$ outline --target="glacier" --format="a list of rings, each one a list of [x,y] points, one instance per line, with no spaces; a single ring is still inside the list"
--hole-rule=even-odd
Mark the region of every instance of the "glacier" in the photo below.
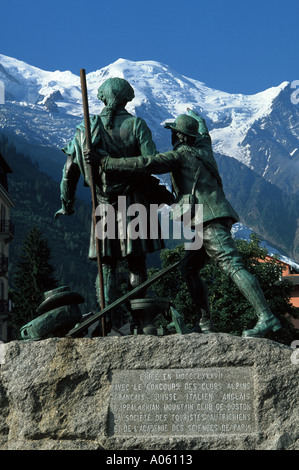
[[[122,77],[129,81],[135,90],[135,98],[127,107],[128,111],[145,119],[152,131],[160,151],[169,148],[169,137],[162,125],[168,120],[175,119],[178,115],[186,112],[187,107],[194,109],[203,115],[209,125],[215,151],[237,159],[249,166],[251,161],[248,146],[242,147],[241,144],[252,124],[270,113],[274,99],[288,86],[288,81],[254,95],[231,94],[210,88],[200,81],[180,75],[166,65],[153,61],[132,61],[120,58],[112,64],[94,72],[87,73],[87,80],[90,114],[98,114],[104,106],[97,98],[97,89],[109,77]],[[80,77],[68,71],[47,72],[18,60],[0,54],[0,78],[5,85],[6,102],[1,113],[0,128],[20,133],[33,143],[52,145],[60,149],[69,139],[74,132],[74,123],[83,119]],[[51,102],[56,105],[51,111]]]

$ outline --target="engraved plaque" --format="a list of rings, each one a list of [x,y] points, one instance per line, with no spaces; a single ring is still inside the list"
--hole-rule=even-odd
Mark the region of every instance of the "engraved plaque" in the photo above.
[[[112,377],[109,422],[109,434],[124,436],[140,435],[183,436],[193,436],[213,434],[235,434],[256,432],[256,422],[254,408],[254,387],[251,367],[224,367],[222,368],[166,369],[119,371],[114,371]]]

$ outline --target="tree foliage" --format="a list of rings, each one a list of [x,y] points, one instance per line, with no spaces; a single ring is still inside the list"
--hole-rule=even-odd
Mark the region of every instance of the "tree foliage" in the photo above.
[[[290,319],[295,316],[295,310],[290,301],[293,285],[281,277],[282,268],[277,258],[269,258],[267,250],[261,246],[261,239],[253,234],[250,241],[236,240],[236,243],[243,260],[245,268],[258,279],[267,301],[273,314],[279,318],[283,326],[282,330],[275,333],[269,333],[267,337],[282,343],[290,345],[295,338],[299,338],[299,332],[294,327]],[[202,278],[208,286],[211,312],[215,331],[237,335],[241,335],[243,330],[251,328],[256,324],[257,318],[252,307],[239,291],[230,278],[214,262],[209,262],[201,271]],[[189,328],[193,327],[196,321],[195,308],[179,269],[177,269],[160,279],[158,284],[152,287],[152,295],[169,298],[183,317],[185,322]],[[162,268],[167,267],[184,256],[184,249],[182,245],[173,249],[161,251],[161,262]],[[154,274],[158,270],[152,269],[150,275]]]
[[[12,292],[12,296],[14,304],[14,314],[12,320],[12,326],[14,330],[14,335],[18,337],[20,327],[27,323],[31,320],[38,316],[37,308],[44,299],[43,293],[57,287],[57,282],[54,276],[54,269],[50,262],[51,254],[47,240],[38,228],[34,226],[27,234],[24,240],[22,249],[17,262],[14,278],[14,288]]]

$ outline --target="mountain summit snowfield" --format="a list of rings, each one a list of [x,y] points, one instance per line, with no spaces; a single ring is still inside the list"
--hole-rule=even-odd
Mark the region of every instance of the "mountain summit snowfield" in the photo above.
[[[231,94],[210,88],[200,81],[180,75],[166,65],[153,61],[143,61],[135,62],[119,58],[115,63],[96,71],[87,74],[90,113],[97,114],[104,106],[97,98],[98,87],[109,77],[122,77],[129,81],[135,90],[135,98],[127,107],[129,111],[144,118],[148,122],[159,150],[163,151],[169,148],[169,133],[162,128],[165,121],[174,119],[189,107],[205,116],[213,141],[214,151],[238,160],[278,186],[286,184],[282,189],[293,192],[299,192],[299,180],[285,173],[284,165],[292,172],[299,169],[299,105],[292,104],[291,95],[293,91],[288,81],[254,95]],[[40,145],[60,148],[72,137],[76,123],[82,119],[82,104],[79,75],[75,75],[68,71],[47,72],[15,59],[0,55],[0,80],[4,83],[6,103],[0,117],[0,127],[29,141]]]
[[[135,99],[127,105],[128,111],[145,119],[150,128],[159,151],[165,151],[171,148],[169,131],[164,128],[165,122],[173,120],[180,114],[185,113],[188,107],[202,115],[205,119],[211,134],[215,154],[225,158],[228,165],[239,165],[241,170],[245,166],[254,177],[261,177],[264,182],[271,183],[270,189],[278,188],[282,198],[299,196],[299,104],[293,103],[291,98],[294,91],[289,82],[284,82],[254,95],[232,94],[210,88],[200,81],[179,74],[166,65],[153,61],[134,61],[120,59],[99,70],[87,74],[87,80],[90,114],[98,114],[104,106],[97,98],[97,89],[109,77],[121,77],[129,81],[135,91]],[[40,168],[55,178],[60,178],[64,157],[60,149],[73,137],[76,126],[83,118],[79,71],[78,76],[68,71],[45,71],[18,60],[0,54],[0,79],[5,89],[5,104],[0,105],[0,130],[12,140],[20,150],[24,150],[39,162]],[[292,238],[294,245],[291,249],[291,253],[296,253],[299,236],[299,230],[292,229],[294,233]],[[295,220],[299,216],[294,214]]]

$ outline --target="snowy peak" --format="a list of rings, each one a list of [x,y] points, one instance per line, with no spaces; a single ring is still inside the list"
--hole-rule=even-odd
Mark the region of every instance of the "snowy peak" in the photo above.
[[[217,100],[218,109],[208,112],[207,117],[211,118],[213,129],[211,132],[214,144],[215,151],[228,156],[232,156],[251,167],[251,156],[246,146],[242,146],[244,140],[251,127],[257,122],[270,115],[272,111],[274,101],[279,95],[290,83],[284,82],[280,85],[269,89],[254,95],[230,95],[229,100]]]
[[[207,87],[204,83],[178,74],[168,66],[155,61],[142,61],[134,62],[123,59],[119,59],[114,63],[98,71],[88,74],[87,79],[90,92],[92,113],[99,109],[99,104],[95,99],[99,85],[105,80],[112,77],[121,77],[130,82],[135,91],[135,98],[127,107],[130,112],[144,117],[156,135],[161,136],[161,127],[166,120],[172,119],[185,112],[188,107],[200,112],[206,120],[210,129],[215,151],[235,158],[250,166],[251,156],[247,146],[242,147],[242,143],[252,125],[271,113],[274,101],[278,96],[290,84],[286,82],[254,95],[231,94]]]
[[[286,82],[253,95],[233,94],[210,88],[202,82],[179,74],[166,65],[155,61],[132,61],[121,58],[106,67],[87,74],[87,80],[90,114],[98,114],[104,106],[97,98],[98,87],[109,77],[121,77],[130,82],[135,91],[135,99],[126,106],[130,112],[144,118],[151,129],[158,148],[161,152],[170,148],[169,133],[163,128],[164,122],[173,119],[190,108],[198,112],[205,118],[212,137],[215,152],[238,160],[264,177],[269,181],[289,187],[294,191],[297,183],[296,177],[289,178],[282,175],[284,167],[297,161],[299,157],[299,109],[291,101],[292,90],[290,84]],[[74,122],[82,119],[82,101],[79,76],[67,71],[44,71],[19,60],[0,55],[0,80],[4,83],[5,89],[6,105],[2,108],[5,112],[5,116],[0,116],[0,128],[19,134],[31,141],[40,143],[44,140],[46,146],[51,142],[54,147],[61,148],[74,132]],[[49,113],[52,121],[49,127]],[[25,133],[22,121],[27,128]]]
[[[37,104],[54,93],[59,92],[62,98],[66,92],[65,99],[71,98],[68,91],[73,89],[72,97],[74,90],[78,89],[78,98],[80,95],[80,87],[79,78],[75,75],[68,71],[62,72],[59,71],[51,72],[44,71],[36,67],[29,65],[22,61],[5,56],[0,54],[0,80],[4,82],[5,90],[6,100],[20,102],[24,104]]]
[[[196,108],[202,112],[209,121],[213,123],[215,128],[219,123],[230,122],[232,129],[240,128],[240,123],[255,121],[269,112],[273,101],[282,89],[287,86],[287,82],[255,95],[249,96],[238,94],[231,94],[210,88],[201,82],[178,74],[168,66],[155,61],[132,61],[124,59],[119,59],[112,64],[99,70],[87,74],[88,89],[92,108],[102,106],[97,99],[97,89],[107,79],[111,77],[123,77],[131,83],[135,91],[135,99],[129,106],[135,111],[146,103],[152,101],[159,104],[168,115],[175,118],[179,114],[186,112],[186,107]],[[30,104],[37,104],[56,93],[55,102],[65,101],[75,105],[80,103],[81,99],[80,82],[79,76],[67,71],[47,72],[18,60],[0,54],[0,78],[4,83],[8,101],[12,101],[12,97],[17,101]],[[82,110],[75,106],[67,111],[82,116]],[[219,133],[215,132],[216,141]]]
[[[202,82],[180,75],[166,65],[153,61],[140,61],[136,62],[123,59],[119,59],[112,64],[99,70],[87,74],[87,80],[91,104],[98,107],[99,103],[96,97],[98,88],[105,80],[111,77],[122,77],[129,81],[135,90],[135,98],[131,105],[131,109],[136,109],[143,104],[152,100],[161,105],[171,117],[175,117],[181,113],[186,112],[186,107],[193,107],[200,108],[207,118],[212,122],[216,124],[228,119],[233,123],[231,127],[239,127],[240,121],[248,120],[245,118],[257,119],[269,112],[273,100],[283,88],[287,86],[287,82],[255,95],[249,96],[237,94],[231,94],[209,88]],[[75,103],[81,99],[80,84],[79,76],[67,71],[47,72],[18,60],[0,54],[0,78],[4,83],[8,101],[12,101],[11,97],[20,102],[35,104],[56,93],[55,101],[69,101]]]

